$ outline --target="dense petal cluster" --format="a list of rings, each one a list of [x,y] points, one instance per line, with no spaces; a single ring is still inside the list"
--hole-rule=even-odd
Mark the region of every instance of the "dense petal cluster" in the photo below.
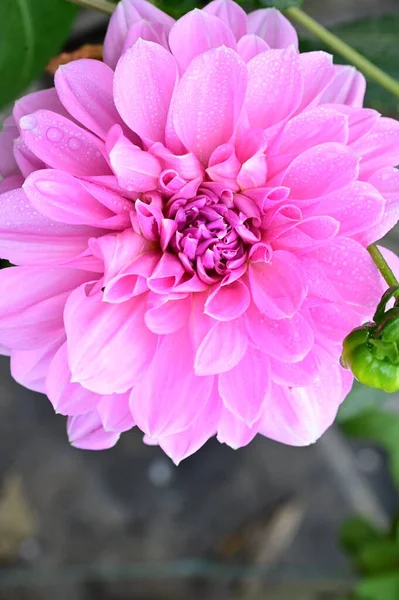
[[[58,69],[54,87],[19,99],[1,134],[0,256],[17,266],[0,271],[0,343],[3,353],[10,355],[13,378],[30,389],[46,393],[57,412],[68,416],[69,439],[76,447],[98,449],[114,446],[121,433],[137,424],[148,442],[158,444],[177,462],[192,453],[213,436],[235,448],[246,444],[258,433],[287,444],[304,445],[314,442],[330,425],[353,380],[338,363],[345,334],[371,316],[382,292],[381,278],[365,248],[395,225],[399,212],[399,123],[362,107],[365,81],[353,68],[333,65],[331,56],[323,52],[298,53],[297,36],[290,23],[275,9],[260,9],[248,15],[232,0],[218,0],[175,21],[144,0],[122,0],[112,16],[104,47],[105,62],[81,59]]]

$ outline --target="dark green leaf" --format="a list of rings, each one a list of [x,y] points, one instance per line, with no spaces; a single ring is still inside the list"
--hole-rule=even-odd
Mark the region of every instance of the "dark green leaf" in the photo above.
[[[77,10],[76,6],[64,0],[0,0],[0,108],[17,97],[32,80],[42,72],[49,59],[56,55],[67,37]]]
[[[399,450],[399,415],[390,412],[386,412],[376,409],[370,409],[347,419],[342,425],[343,431],[348,435],[369,440],[380,445],[389,451]]]
[[[353,517],[344,523],[341,529],[340,542],[344,549],[351,555],[355,557],[359,554],[366,545],[379,542],[383,539],[383,534],[364,518],[360,517]]]
[[[399,14],[393,14],[363,19],[330,28],[331,31],[393,77],[399,78],[399,62],[397,58],[397,50],[399,43]],[[394,96],[373,82],[369,82],[365,104],[387,114],[397,115],[398,103]],[[322,47],[320,43],[313,39],[301,39],[301,50],[306,51],[318,49],[330,50],[326,47]],[[335,62],[341,63],[346,62],[337,55]]]
[[[355,591],[358,597],[362,600],[399,600],[399,573],[396,574],[369,578],[362,580],[355,588]]]
[[[380,540],[370,543],[365,543],[363,548],[361,548],[356,558],[356,564],[359,570],[369,575],[378,575],[386,573],[395,573],[399,572],[399,545],[396,539],[386,539],[384,540]]]

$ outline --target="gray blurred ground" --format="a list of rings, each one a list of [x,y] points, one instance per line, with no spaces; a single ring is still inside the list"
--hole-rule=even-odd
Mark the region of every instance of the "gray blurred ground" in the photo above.
[[[383,460],[372,448],[348,446],[337,430],[330,431],[316,446],[302,449],[288,448],[259,437],[250,446],[235,452],[212,441],[176,469],[159,449],[143,445],[138,431],[125,434],[116,448],[102,453],[81,452],[68,447],[64,419],[55,415],[46,398],[19,387],[9,376],[8,359],[0,358],[0,600],[204,600],[258,600],[331,600],[350,585],[352,574],[348,563],[338,546],[337,537],[342,520],[360,510],[382,524],[396,502],[386,481]],[[398,0],[305,0],[304,8],[327,25],[365,15],[399,11]],[[87,12],[79,28],[96,23]],[[395,232],[387,241],[397,251],[398,238]]]

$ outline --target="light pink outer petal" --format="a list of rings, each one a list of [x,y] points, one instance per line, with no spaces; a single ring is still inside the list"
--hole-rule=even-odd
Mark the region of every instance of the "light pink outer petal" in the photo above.
[[[218,388],[220,395],[226,408],[230,410],[235,416],[243,421],[246,425],[250,427],[259,419],[265,402],[270,391],[271,382],[269,358],[263,353],[249,345],[244,356],[238,364],[230,371],[220,374],[218,378],[219,383]]]
[[[104,429],[99,415],[96,409],[85,414],[68,417],[68,424],[67,428],[69,441],[76,448],[87,450],[99,450],[108,449],[112,447],[119,441],[120,433],[108,432]]]
[[[335,65],[334,68],[335,73],[331,82],[323,93],[320,99],[320,103],[326,103],[343,104],[359,108],[363,106],[363,102],[366,89],[366,81],[363,75],[353,67],[349,66]]]
[[[70,120],[53,112],[45,110],[40,110],[32,114],[22,117],[19,123],[23,140],[32,152],[49,166],[54,168],[58,168],[76,176],[89,176],[109,174],[109,168],[102,154],[104,147],[101,141],[96,137],[80,127]]]
[[[278,49],[286,48],[292,45],[298,50],[298,37],[295,29],[282,13],[273,8],[259,9],[248,14],[248,33],[254,33],[266,41],[271,48]]]
[[[15,264],[22,265],[40,265],[61,264],[79,255],[87,246],[88,237],[100,235],[101,230],[85,226],[74,226],[62,223],[58,223],[40,214],[33,206],[22,189],[20,188],[5,193],[0,196],[0,255]]]
[[[372,174],[369,183],[373,185],[385,199],[385,205],[383,215],[379,223],[372,228],[368,230],[369,238],[372,242],[382,238],[387,232],[395,226],[399,219],[399,171],[395,168],[383,168]]]
[[[4,178],[13,176],[19,174],[19,169],[15,159],[13,151],[14,141],[19,135],[19,131],[12,116],[4,120],[2,131],[0,131],[0,176]]]
[[[258,309],[270,319],[280,319],[294,316],[301,306],[307,294],[307,287],[300,261],[294,254],[281,250],[273,252],[271,260],[267,263],[250,263],[249,270],[249,279],[252,298]]]
[[[195,57],[215,47],[224,46],[231,48],[236,49],[236,41],[232,32],[226,24],[218,17],[201,10],[195,9],[179,19],[172,28],[169,37],[169,45],[172,53],[178,63],[180,72],[183,73]]]
[[[265,129],[279,123],[290,116],[297,109],[302,97],[302,75],[300,67],[299,55],[291,48],[284,50],[269,50],[255,56],[248,64],[248,83],[245,101],[245,107],[251,127],[261,128]]]
[[[182,78],[175,92],[172,108],[172,119],[177,135],[188,151],[191,151],[206,165],[210,156],[215,148],[229,141],[236,129],[243,104],[246,88],[247,76],[245,64],[234,51],[229,48],[221,47],[209,51],[195,58]]]
[[[13,109],[13,116],[16,122],[19,123],[19,121],[23,116],[31,114],[39,110],[45,109],[51,111],[68,118],[69,114],[61,102],[55,88],[49,88],[51,89],[40,90],[26,95],[15,102]]]
[[[120,433],[129,430],[135,425],[131,414],[129,404],[130,390],[123,394],[111,394],[102,396],[98,405],[97,406],[97,410],[104,428],[107,431]]]
[[[251,428],[240,419],[235,416],[231,411],[224,407],[219,420],[217,438],[220,443],[224,443],[234,449],[246,446],[254,439],[258,432],[258,425],[256,422]]]
[[[361,156],[360,169],[360,178],[366,180],[377,170],[384,167],[396,167],[399,163],[399,124],[396,120],[389,118],[381,117],[369,133],[352,144],[352,149]]]
[[[146,140],[163,142],[165,138],[165,125],[170,102],[177,79],[177,64],[171,53],[156,43],[139,40],[123,55],[116,68],[114,83],[114,96],[117,109],[122,118],[132,131]]]
[[[210,375],[222,373],[230,370],[236,366],[245,354],[248,344],[248,338],[241,318],[230,322],[219,322],[215,324],[205,336],[198,348],[195,357],[194,367],[196,375]]]
[[[237,40],[238,40],[247,33],[247,16],[245,12],[237,3],[232,0],[214,0],[206,5],[203,10],[208,13],[219,17],[231,29]]]
[[[66,268],[15,267],[0,270],[0,288],[2,292],[0,296],[0,343],[12,349],[27,350],[43,347],[56,340],[63,334],[63,310],[68,294],[83,282],[89,280],[90,275],[84,272]]]
[[[100,396],[82,387],[80,384],[71,382],[71,373],[68,365],[67,354],[67,345],[65,342],[59,349],[55,355],[49,367],[46,379],[46,393],[56,412],[65,415],[77,415],[86,413],[95,408],[100,400]]]
[[[238,41],[237,48],[237,52],[246,63],[259,54],[269,49],[268,44],[260,37],[254,34],[249,34],[244,36]]]
[[[237,318],[244,314],[248,307],[250,302],[250,294],[247,286],[243,281],[238,280],[230,284],[219,287],[209,296],[205,304],[205,314],[219,321],[229,321]]]
[[[155,352],[157,340],[156,336],[148,330],[144,323],[145,298],[135,299],[119,304],[111,304],[102,301],[102,296],[100,292],[90,296],[86,295],[85,286],[81,286],[70,295],[65,308],[64,319],[68,342],[68,359],[72,374],[72,381],[80,383],[90,390],[100,394],[123,393],[136,384],[147,368]]]
[[[324,91],[334,78],[335,72],[335,68],[332,55],[322,51],[316,51],[314,52],[302,53],[299,58],[304,82],[303,91],[303,95],[299,110],[302,110],[307,107],[311,107],[321,103],[320,99]]]
[[[167,35],[173,25],[174,21],[171,17],[156,7],[151,3],[144,0],[122,0],[117,6],[111,18],[104,41],[104,60],[111,68],[115,67],[122,53],[124,44],[129,28],[136,22],[144,19],[151,24],[160,24]]]
[[[143,378],[133,390],[131,397],[130,404],[133,417],[138,426],[148,435],[156,438],[181,432],[188,428],[194,421],[201,409],[206,403],[211,393],[213,382],[213,377],[199,377],[194,374],[193,365],[193,352],[185,328],[177,332],[166,336],[161,340],[154,358]]]
[[[347,387],[343,380],[347,376],[342,374],[343,370],[339,365],[338,361],[332,359],[320,350],[321,365],[318,379],[311,386],[294,388],[273,385],[258,431],[271,439],[294,446],[302,446],[314,443],[334,421],[337,411],[347,392]]]
[[[113,86],[114,72],[105,64],[100,61],[91,59],[79,59],[71,62],[58,68],[55,75],[55,84],[58,95],[64,106],[73,117],[88,129],[104,140],[109,129],[116,123],[121,122],[113,100]]]
[[[20,384],[27,388],[41,393],[45,393],[45,382],[49,366],[56,352],[66,339],[63,333],[58,339],[50,341],[48,345],[36,349],[23,351],[14,350],[11,355],[11,361],[10,365],[12,377]]]

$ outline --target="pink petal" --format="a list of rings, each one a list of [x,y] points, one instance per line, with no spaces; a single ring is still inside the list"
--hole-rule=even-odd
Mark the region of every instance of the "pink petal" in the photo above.
[[[219,383],[218,387],[220,395],[226,408],[250,427],[259,419],[265,402],[270,391],[271,380],[270,377],[270,366],[268,357],[263,353],[249,345],[244,356],[241,360],[234,368],[227,372],[220,374],[218,379]]]
[[[18,166],[14,157],[13,148],[14,144],[14,140],[18,138],[19,134],[19,130],[13,117],[7,117],[4,122],[2,130],[0,132],[0,176],[3,178],[17,175],[19,172]]]
[[[333,56],[321,51],[314,52],[302,53],[300,56],[300,61],[304,84],[302,101],[300,105],[301,110],[307,107],[311,107],[317,104],[322,103],[321,99],[322,95],[333,79],[335,74],[335,67],[332,62]]]
[[[333,238],[338,234],[340,225],[338,221],[329,216],[317,216],[304,219],[294,224],[273,239],[273,248],[297,252],[301,250],[305,251],[315,248],[320,245],[324,245],[327,241]]]
[[[164,335],[174,333],[183,327],[186,323],[188,319],[190,311],[190,298],[185,298],[177,300],[169,300],[166,298],[162,297],[162,303],[149,308],[145,314],[145,322],[149,330],[159,335]]]
[[[396,166],[399,164],[399,123],[393,119],[381,117],[371,131],[365,136],[361,138],[350,147],[361,157],[360,168],[360,177],[367,180],[375,171],[383,167]]]
[[[319,363],[316,351],[316,347],[314,347],[303,359],[297,362],[283,362],[274,358],[270,358],[271,376],[274,382],[284,386],[286,385],[295,387],[299,387],[311,385],[318,378]]]
[[[343,104],[359,108],[363,106],[363,101],[366,88],[366,81],[363,75],[353,67],[349,66],[334,65],[334,76],[331,82],[323,93],[320,99],[320,103],[326,103]]]
[[[237,51],[243,60],[247,63],[253,58],[259,54],[269,49],[268,45],[262,38],[257,35],[253,34],[249,34],[242,37],[238,42],[237,47]]]
[[[300,199],[308,199],[327,194],[343,187],[354,181],[357,177],[359,166],[359,159],[353,151],[344,145],[335,143],[324,143],[305,151],[290,164],[280,184],[291,188],[291,198]]]
[[[32,114],[22,117],[20,121],[21,133],[24,141],[30,150],[50,167],[58,168],[76,176],[100,175],[109,174],[109,168],[102,155],[103,145],[97,138],[68,119],[50,111],[40,110]]]
[[[114,446],[119,439],[120,433],[108,432],[103,428],[100,417],[96,409],[85,414],[73,416],[68,418],[68,437],[71,444],[76,448],[88,450],[99,450],[108,449]]]
[[[21,351],[15,350],[12,352],[10,365],[12,377],[20,384],[29,389],[42,393],[46,392],[45,384],[47,373],[51,362],[58,349],[65,341],[65,336],[63,335],[56,340],[51,340],[48,345],[30,350]]]
[[[220,443],[224,443],[234,449],[237,449],[248,445],[258,433],[258,425],[254,423],[254,426],[250,427],[244,423],[241,419],[237,418],[231,411],[226,408],[223,408],[220,418],[219,418],[217,439]]]
[[[271,48],[278,49],[288,48],[292,44],[297,51],[298,47],[298,37],[295,29],[285,16],[280,12],[272,7],[267,9],[262,9],[251,12],[248,16],[248,33],[254,33],[266,41]]]
[[[71,373],[68,365],[67,356],[67,343],[64,343],[56,353],[49,367],[46,380],[46,393],[57,413],[65,415],[77,415],[86,413],[95,408],[100,400],[100,396],[84,388],[79,383],[71,383]]]
[[[301,113],[289,121],[279,137],[278,149],[280,154],[293,154],[298,155],[314,146],[327,142],[334,142],[346,144],[348,140],[348,117],[334,110],[327,108],[321,106]]]
[[[291,48],[284,50],[269,50],[255,56],[248,64],[248,82],[245,105],[251,127],[268,128],[282,121],[293,113],[300,103],[302,94],[302,76],[300,68],[299,55]]]
[[[210,156],[215,148],[229,141],[236,128],[240,114],[245,94],[247,77],[245,64],[232,49],[221,47],[209,51],[195,58],[192,62],[182,78],[176,90],[173,105],[172,119],[177,135],[188,151],[191,151],[206,165]]]
[[[161,174],[162,168],[157,158],[148,152],[142,150],[133,144],[124,136],[120,127],[116,125],[116,128],[111,129],[107,142],[107,149],[109,153],[110,163],[113,170],[117,177],[119,185],[123,188],[129,191],[142,192],[148,192],[157,188],[159,175]]]
[[[100,61],[91,59],[79,59],[71,62],[58,68],[55,75],[55,84],[58,95],[62,103],[71,115],[85,127],[103,139],[105,138],[109,129],[116,123],[120,123],[120,118],[113,101],[113,82],[114,74],[110,67]]]
[[[53,112],[68,118],[69,115],[59,98],[56,90],[53,86],[53,88],[37,91],[26,95],[16,101],[13,108],[13,117],[17,124],[20,120],[20,119],[25,116],[33,113],[39,110],[45,109]]]
[[[83,226],[74,226],[62,223],[58,223],[38,213],[30,202],[22,189],[18,188],[0,196],[0,255],[15,264],[34,265],[58,264],[63,263],[76,256],[86,249],[88,237],[100,234],[101,230]]]
[[[248,307],[250,302],[250,294],[248,288],[244,282],[238,280],[230,284],[219,287],[209,295],[204,308],[204,313],[219,321],[230,321],[235,319],[244,314]]]
[[[279,360],[285,362],[296,362],[301,360],[309,353],[313,346],[314,338],[312,327],[301,313],[297,313],[291,319],[286,319],[272,320],[265,315],[258,311],[256,307],[252,305],[247,312],[245,317],[247,330],[255,346],[262,351]]]
[[[36,170],[43,169],[46,167],[45,163],[34,155],[20,136],[14,142],[14,149],[13,151],[15,159],[19,169],[24,177],[26,177],[30,174]]]
[[[245,12],[237,3],[232,0],[214,0],[204,7],[203,11],[218,17],[228,26],[238,40],[247,33],[247,16]]]
[[[123,53],[127,51],[140,38],[143,40],[157,43],[168,49],[168,42],[164,27],[159,23],[150,22],[143,19],[139,21],[137,21],[130,26],[126,35],[123,46]]]
[[[157,265],[148,280],[148,286],[153,292],[161,294],[168,294],[180,281],[185,273],[184,269],[179,259],[175,256],[166,252],[162,254],[162,255]]]
[[[194,9],[178,20],[172,28],[169,37],[169,46],[178,64],[181,74],[185,71],[194,58],[213,48],[224,46],[231,48],[236,49],[236,40],[230,28],[218,17],[201,10]]]
[[[104,280],[105,285],[127,265],[144,251],[146,242],[143,238],[131,229],[127,229],[124,231],[103,236],[97,239],[90,239],[89,244],[90,251],[103,262]]]
[[[198,375],[211,375],[226,372],[234,368],[244,356],[247,349],[248,339],[242,320],[238,319],[230,322],[217,322],[204,337],[196,352],[194,366],[195,373]]]
[[[107,271],[107,282],[104,288],[103,300],[107,302],[117,303],[124,302],[149,290],[147,283],[147,279],[151,276],[160,258],[159,252],[151,251],[144,251],[124,266],[112,277],[108,277],[111,271]],[[168,301],[168,296],[157,296],[164,302]],[[158,313],[157,310],[154,315],[154,320],[156,320]],[[163,315],[162,309],[159,313],[159,318]]]
[[[15,267],[0,270],[0,287],[2,291],[0,298],[0,343],[12,349],[23,350],[30,350],[46,346],[53,342],[64,333],[63,319],[63,313],[65,302],[70,292],[76,287],[89,280],[91,275],[82,271],[65,268]]]
[[[157,8],[151,3],[144,0],[121,0],[112,15],[107,31],[104,42],[104,60],[111,68],[115,68],[123,49],[124,43],[130,27],[135,23],[144,19],[151,24],[160,24],[167,35],[174,22],[172,18],[162,11]]]
[[[383,215],[380,221],[373,228],[367,230],[369,235],[369,240],[374,241],[380,239],[395,226],[399,219],[399,170],[389,167],[380,169],[372,175],[369,181],[382,195],[385,200],[385,205]]]
[[[85,292],[85,286],[81,286],[70,295],[65,308],[64,319],[68,342],[68,356],[73,382],[80,383],[90,390],[100,394],[123,393],[136,384],[150,363],[155,352],[157,339],[147,328],[144,323],[145,298],[135,299],[119,304],[103,303],[101,293],[87,296]]]
[[[119,433],[130,430],[134,426],[134,422],[130,410],[129,404],[130,390],[124,394],[111,394],[102,396],[98,405],[97,406],[97,410],[103,426],[106,431]]]
[[[114,83],[114,96],[117,109],[126,124],[140,137],[153,141],[164,141],[166,120],[170,102],[177,79],[177,67],[174,57],[167,50],[156,43],[139,40],[123,55],[116,68]]]
[[[152,154],[160,159],[166,169],[174,170],[182,177],[187,180],[193,180],[200,178],[201,183],[205,172],[204,171],[203,167],[195,155],[192,153],[176,156],[167,148],[163,144],[157,143],[151,146],[150,151]]]
[[[269,263],[251,263],[249,267],[249,279],[252,298],[260,311],[272,319],[292,318],[302,304],[307,292],[307,288],[300,261],[291,253],[280,250],[274,252]]]
[[[175,434],[185,430],[193,423],[200,410],[206,403],[211,393],[213,382],[213,377],[198,377],[193,370],[193,351],[184,328],[178,332],[165,336],[158,347],[154,358],[144,377],[132,391],[130,402],[134,420],[143,431],[150,436],[156,438],[162,436]]]
[[[0,183],[0,195],[6,192],[8,192],[16,189],[21,187],[24,181],[24,180],[23,176],[18,174],[19,175],[15,175],[4,178]]]
[[[309,308],[309,312],[315,325],[315,329],[329,340],[341,344],[346,335],[361,323],[359,314],[351,310],[348,305],[335,302],[324,302]]]

